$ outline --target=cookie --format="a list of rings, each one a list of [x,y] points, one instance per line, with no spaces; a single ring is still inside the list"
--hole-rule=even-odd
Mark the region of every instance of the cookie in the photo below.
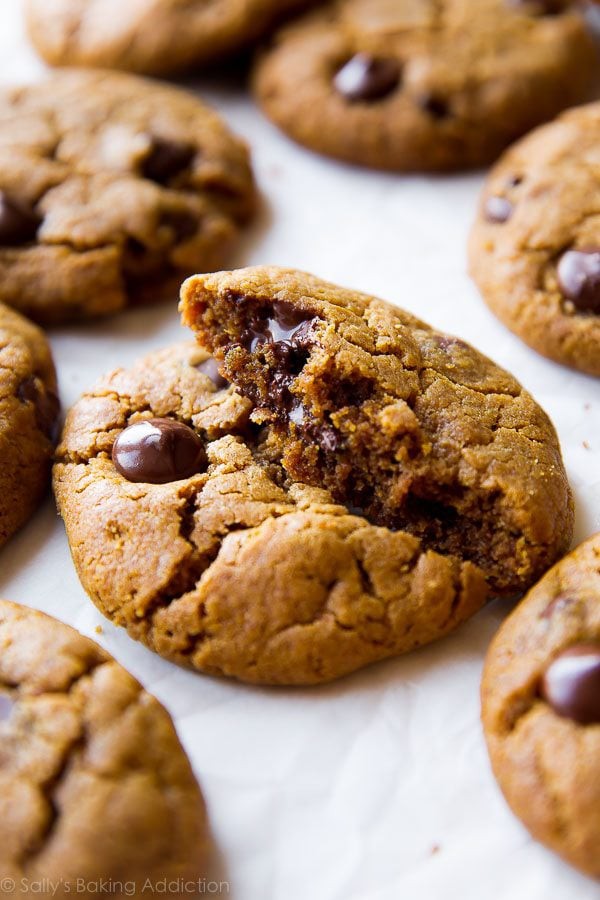
[[[273,352],[299,360],[284,336],[310,308],[313,347],[321,335],[325,343],[305,369],[306,383],[338,394],[342,409],[321,428],[315,412],[314,436],[324,446],[320,456],[341,473],[351,453],[345,443],[350,417],[370,442],[365,405],[355,399],[371,380],[371,410],[395,457],[391,464],[375,441],[369,455],[374,491],[395,490],[396,516],[387,518],[377,496],[367,503],[367,485],[360,493],[358,463],[342,485],[316,461],[313,469],[300,467],[295,451],[305,438],[285,377],[275,378],[281,422],[243,386],[228,358],[224,366],[194,344],[170,348],[106,377],[77,403],[68,416],[54,471],[55,490],[78,573],[87,592],[102,612],[160,655],[202,671],[264,684],[313,684],[329,681],[375,661],[408,651],[443,636],[480,609],[490,590],[504,592],[529,582],[562,551],[571,529],[570,497],[556,439],[548,419],[512,378],[458,340],[440,334],[379,300],[342,290],[302,274],[275,269],[255,269],[188,282],[184,289],[184,314],[191,322],[202,299],[228,297],[242,310],[263,313],[275,303],[282,325],[262,319],[263,326],[284,331]],[[336,327],[343,331],[328,372],[324,363]],[[296,439],[288,449],[281,436],[286,427]],[[520,467],[528,465],[526,480],[520,482]],[[284,426],[288,406],[294,419]],[[256,367],[257,385],[265,378]]]
[[[54,65],[75,65],[107,67],[149,74],[167,74],[217,61],[246,47],[267,32],[283,14],[307,6],[311,0],[190,0],[182,4],[179,0],[138,0],[134,3],[107,2],[103,0],[26,0],[25,11],[29,35],[36,48],[46,61]]]
[[[128,75],[80,70],[64,70],[39,85],[0,91],[0,299],[45,324],[113,313],[129,305],[173,297],[184,275],[221,266],[240,228],[253,212],[255,193],[246,147],[231,134],[217,114],[183,91]]]
[[[597,147],[600,140],[600,103],[594,103],[566,112],[554,122],[540,128],[508,150],[491,173],[482,195],[478,216],[470,238],[470,267],[472,275],[491,309],[506,325],[536,351],[560,363],[600,377],[600,175],[597,164]]]
[[[55,429],[59,408],[56,378],[50,349],[42,331],[12,310],[0,304],[0,547],[23,525],[36,509],[48,487]]]
[[[482,711],[485,733],[494,773],[511,808],[535,837],[585,873],[600,879],[600,602],[600,534],[596,534],[550,570],[504,623],[493,642],[487,656],[482,685]]]
[[[491,163],[507,144],[565,107],[584,100],[598,66],[598,57],[581,15],[570,3],[556,0],[378,0],[334,0],[281,31],[256,66],[254,78],[255,95],[266,114],[288,135],[313,150],[354,163],[390,170],[451,170]]]
[[[4,600],[0,602],[0,869],[3,896],[30,896],[41,882],[56,896],[97,893],[99,883],[113,884],[112,897],[141,896],[162,881],[193,880],[204,876],[208,840],[202,796],[168,713],[140,684],[101,648],[71,628],[40,612]]]
[[[271,443],[290,478],[328,489],[339,502],[361,511],[371,522],[394,531],[407,529],[435,551],[471,560],[483,570],[494,593],[512,593],[528,587],[567,546],[572,514],[569,492],[554,429],[545,414],[513,378],[462,341],[436,332],[410,315],[374,297],[345,290],[294,270],[258,268],[191,278],[183,285],[182,298],[183,321],[194,329],[201,344],[224,361],[222,371],[253,404],[252,422],[269,429]]]

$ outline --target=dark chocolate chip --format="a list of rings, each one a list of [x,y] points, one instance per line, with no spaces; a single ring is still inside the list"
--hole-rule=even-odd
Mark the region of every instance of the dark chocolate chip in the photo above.
[[[484,207],[484,214],[487,221],[491,223],[500,224],[507,222],[510,218],[513,212],[513,206],[508,199],[497,195],[491,195],[485,200]]]
[[[0,721],[4,721],[10,717],[14,704],[10,698],[4,694],[0,693]]]
[[[554,659],[545,671],[540,688],[541,695],[557,714],[584,725],[591,724],[600,724],[600,643],[582,643],[570,647]]]
[[[141,420],[127,427],[119,436],[113,445],[112,456],[113,462],[118,472],[130,481],[135,482],[162,484],[180,480],[205,470],[207,465],[207,458],[204,444],[195,432],[186,425],[167,418]]]
[[[160,219],[160,225],[169,227],[173,230],[176,241],[179,243],[184,241],[196,234],[198,230],[199,222],[196,216],[185,210],[169,210],[162,213]]]
[[[537,16],[552,16],[559,15],[567,11],[573,4],[573,0],[507,0],[509,6],[515,9]]]
[[[39,429],[51,439],[55,436],[56,422],[60,406],[58,397],[53,392],[46,388],[41,381],[32,375],[21,382],[17,388],[16,395],[21,402],[34,404],[36,419]]]
[[[35,240],[41,220],[34,211],[12,199],[4,192],[0,190],[0,246],[19,246]]]
[[[524,179],[522,175],[511,175],[506,181],[506,185],[509,189],[517,187],[522,184]]]
[[[195,147],[187,143],[172,141],[154,137],[148,154],[143,161],[141,167],[141,172],[143,176],[160,184],[166,184],[183,171],[188,168],[196,152]]]
[[[385,98],[395,90],[400,82],[401,72],[400,66],[394,58],[376,57],[366,53],[358,53],[351,58],[338,70],[333,79],[335,89],[346,99],[352,102],[366,102],[379,100]]]
[[[450,109],[448,101],[438,95],[432,94],[428,94],[420,97],[418,102],[421,109],[427,113],[433,118],[437,120],[442,120],[450,117]]]
[[[196,365],[196,369],[208,377],[213,383],[216,389],[220,390],[228,387],[229,383],[220,373],[217,361],[214,358],[211,357]]]
[[[270,315],[261,319],[253,319],[250,323],[243,336],[243,346],[252,351],[264,344],[295,346],[305,345],[307,338],[307,323],[312,323],[315,317],[297,309],[284,301],[278,301],[273,304]]]
[[[584,312],[591,312],[600,315],[600,249],[594,248],[577,250],[570,250],[563,254],[558,264],[557,275],[560,288],[564,296],[572,302],[577,310]]]

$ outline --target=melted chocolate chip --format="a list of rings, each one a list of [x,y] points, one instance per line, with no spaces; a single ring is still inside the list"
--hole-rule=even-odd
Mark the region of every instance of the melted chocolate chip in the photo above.
[[[398,86],[401,75],[401,69],[397,61],[391,58],[377,57],[364,53],[358,53],[345,63],[337,72],[333,80],[334,86],[338,93],[351,102],[366,102],[380,100],[392,93]]]
[[[14,703],[9,697],[4,694],[0,693],[0,721],[4,721],[10,717]]]
[[[187,478],[206,469],[207,459],[204,444],[195,432],[186,425],[170,419],[160,418],[140,421],[128,426],[119,436],[113,445],[112,456],[113,462],[118,472],[131,482],[162,484]]]
[[[578,311],[600,314],[600,249],[593,248],[578,250],[568,250],[560,259],[557,269],[557,275],[560,288],[564,296],[571,301]]]
[[[600,723],[600,643],[577,644],[564,651],[550,663],[543,677],[540,688],[541,695],[557,714],[584,725]]]
[[[313,316],[297,309],[283,301],[273,303],[271,314],[264,318],[253,319],[249,324],[243,336],[243,346],[252,351],[263,344],[282,345],[289,347],[303,346],[307,342],[309,331],[309,326],[314,320]]]
[[[58,398],[53,392],[45,388],[41,382],[31,375],[19,384],[16,394],[20,402],[33,404],[35,408],[36,421],[39,429],[51,439],[54,439],[56,422],[60,406]]]
[[[149,152],[143,161],[141,167],[141,172],[143,176],[160,184],[166,184],[183,171],[188,168],[196,152],[195,148],[190,144],[166,140],[154,137]]]
[[[213,383],[216,389],[220,390],[228,387],[229,383],[220,373],[217,361],[214,358],[211,357],[196,365],[196,369],[208,377]]]
[[[421,109],[429,114],[433,118],[437,120],[442,120],[449,117],[450,113],[450,108],[447,101],[443,98],[434,94],[428,94],[419,98],[418,102]]]
[[[495,195],[491,195],[486,200],[484,206],[484,214],[487,221],[491,223],[502,224],[509,220],[513,212],[513,206],[509,200],[501,196]]]
[[[19,246],[35,240],[41,220],[34,211],[8,197],[6,193],[0,190],[0,246]]]

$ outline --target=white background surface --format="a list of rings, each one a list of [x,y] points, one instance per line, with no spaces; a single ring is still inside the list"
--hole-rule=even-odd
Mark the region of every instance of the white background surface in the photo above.
[[[531,839],[508,810],[491,776],[479,722],[479,679],[485,648],[508,608],[494,603],[448,639],[404,658],[380,664],[328,687],[304,690],[258,689],[183,671],[152,654],[105,621],[85,595],[73,569],[62,525],[50,501],[0,555],[0,596],[43,609],[97,639],[169,708],[205,793],[231,896],[239,900],[555,900],[599,898],[600,886],[579,875]],[[288,264],[393,301],[435,325],[470,341],[516,375],[547,410],[558,428],[577,505],[576,542],[600,529],[600,382],[571,372],[534,355],[490,315],[465,273],[465,246],[482,175],[446,178],[396,177],[351,168],[315,156],[291,144],[263,119],[235,80],[220,85],[213,80],[197,86],[251,144],[264,207],[259,221],[245,240],[234,264]],[[51,333],[65,409],[102,373],[188,335],[178,324],[175,297],[172,305]],[[23,37],[18,0],[0,0],[0,83],[36,78],[43,70]]]

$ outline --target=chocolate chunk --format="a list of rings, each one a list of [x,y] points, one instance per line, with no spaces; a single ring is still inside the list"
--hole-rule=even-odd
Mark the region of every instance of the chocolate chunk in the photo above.
[[[283,301],[278,301],[273,304],[270,316],[260,319],[253,319],[250,323],[243,336],[244,346],[251,351],[265,343],[275,345],[283,344],[289,347],[301,346],[305,344],[308,338],[308,324],[314,322],[314,316],[300,311]]]
[[[511,216],[513,211],[513,207],[509,200],[501,196],[491,195],[486,200],[484,206],[484,214],[487,221],[491,223],[501,224],[506,222]]]
[[[0,721],[3,721],[9,718],[11,714],[14,705],[12,700],[4,694],[0,693]]]
[[[34,211],[8,197],[5,192],[0,191],[0,246],[16,246],[26,244],[35,240],[41,220]]]
[[[213,383],[216,389],[220,390],[228,387],[229,383],[220,373],[217,361],[214,358],[211,357],[196,365],[196,369],[206,375]]]
[[[377,57],[364,53],[358,53],[345,63],[337,72],[333,80],[334,87],[344,98],[352,102],[367,102],[383,99],[395,90],[399,83],[401,74],[400,66],[396,60],[389,58]]]
[[[419,98],[419,104],[420,108],[429,114],[433,119],[442,120],[449,117],[450,113],[450,108],[447,101],[438,95],[428,94]]]
[[[128,426],[119,436],[113,445],[112,456],[113,462],[118,472],[130,481],[157,484],[162,484],[187,478],[206,469],[207,458],[203,442],[193,430],[186,425],[170,419],[160,418],[140,421]]]
[[[557,275],[560,288],[564,296],[572,302],[578,311],[600,314],[600,249],[589,248],[578,250],[568,250],[560,259],[557,269]]]
[[[21,402],[34,404],[38,428],[52,440],[55,435],[56,422],[60,406],[58,398],[53,392],[47,389],[39,379],[31,376],[21,382],[17,388],[16,395]]]
[[[556,657],[548,667],[543,677],[540,690],[542,696],[558,715],[571,719],[580,724],[600,724],[600,643],[589,643],[573,645]]]
[[[166,184],[187,168],[188,168],[196,152],[195,147],[190,144],[166,140],[155,137],[152,141],[151,147],[141,166],[141,175],[160,184]]]

